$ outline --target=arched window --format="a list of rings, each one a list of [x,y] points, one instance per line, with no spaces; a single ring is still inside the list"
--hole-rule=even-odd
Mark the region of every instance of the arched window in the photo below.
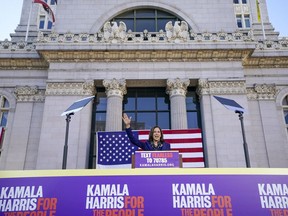
[[[7,99],[3,96],[0,95],[0,127],[6,127],[8,115],[9,107],[9,103]]]
[[[170,13],[161,10],[149,8],[144,8],[146,9],[137,9],[126,12],[115,17],[110,21],[115,21],[117,22],[122,21],[126,24],[127,28],[127,30],[131,30],[133,32],[142,32],[146,29],[150,32],[158,32],[162,29],[163,30],[165,30],[165,26],[167,22],[172,21],[174,24],[174,21],[182,21],[180,18]]]
[[[1,154],[2,146],[4,138],[5,128],[7,124],[8,113],[9,109],[9,103],[7,99],[4,96],[0,95],[0,156]]]
[[[288,95],[283,99],[282,103],[284,115],[284,119],[286,124],[287,131],[288,129]]]

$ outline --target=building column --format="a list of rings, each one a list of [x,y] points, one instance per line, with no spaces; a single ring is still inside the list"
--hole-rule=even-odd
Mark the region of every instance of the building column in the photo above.
[[[118,80],[114,78],[115,79],[109,80],[107,79],[103,81],[103,84],[106,89],[107,101],[107,107],[106,122],[105,131],[118,131],[122,130],[122,105],[123,97],[127,92],[126,87],[126,83],[125,79],[122,79]]]
[[[167,84],[166,93],[169,94],[170,98],[171,114],[171,129],[186,129],[188,128],[187,117],[186,102],[186,98],[187,88],[190,83],[189,79],[183,79],[178,78],[174,79],[169,79],[167,80]]]

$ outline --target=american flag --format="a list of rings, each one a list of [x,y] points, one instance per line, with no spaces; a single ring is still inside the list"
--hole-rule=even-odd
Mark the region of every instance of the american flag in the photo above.
[[[127,136],[125,130],[120,132],[97,132],[97,168],[127,168],[131,167],[131,155],[139,148],[131,144]],[[204,160],[203,144],[202,141],[201,129],[187,129],[185,130],[163,130],[164,138],[165,142],[169,142],[171,146],[171,150],[178,150],[182,157],[183,167],[187,168],[198,167],[205,167]],[[144,141],[148,140],[149,132],[148,130],[140,130],[138,131],[133,131],[135,137],[138,137],[139,140]]]

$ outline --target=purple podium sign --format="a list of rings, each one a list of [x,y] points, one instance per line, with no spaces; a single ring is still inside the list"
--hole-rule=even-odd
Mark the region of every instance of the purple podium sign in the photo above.
[[[177,168],[181,167],[180,157],[179,156],[179,152],[177,151],[136,151],[135,154],[134,168]]]

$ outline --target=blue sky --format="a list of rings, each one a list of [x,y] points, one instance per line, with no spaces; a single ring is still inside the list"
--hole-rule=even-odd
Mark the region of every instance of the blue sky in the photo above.
[[[13,33],[20,21],[20,18],[23,0],[2,0],[0,8],[0,41],[4,40],[6,38],[10,40],[9,33]],[[280,32],[280,36],[284,37],[284,36],[288,37],[288,0],[266,0],[268,7],[268,12],[270,17],[270,21],[273,25],[276,31]]]

